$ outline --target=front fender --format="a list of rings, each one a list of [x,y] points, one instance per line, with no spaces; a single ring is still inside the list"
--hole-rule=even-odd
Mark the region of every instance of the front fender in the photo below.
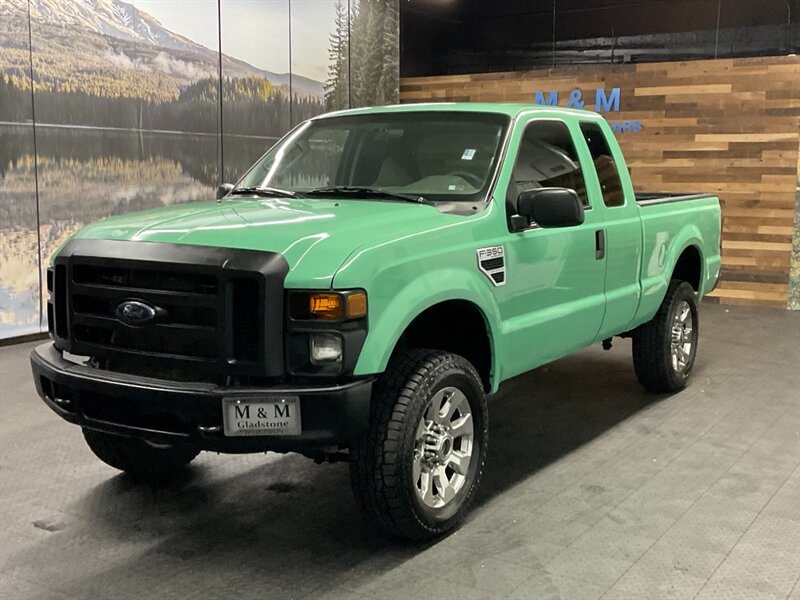
[[[490,284],[478,272],[460,268],[449,267],[426,271],[407,280],[405,285],[387,297],[379,292],[370,295],[369,333],[353,374],[363,375],[383,372],[402,334],[415,318],[429,308],[444,301],[455,300],[467,301],[475,305],[484,317],[491,346],[492,365],[491,384],[492,391],[497,390],[501,377],[500,367],[495,360],[496,336],[500,321],[496,303],[492,294]]]

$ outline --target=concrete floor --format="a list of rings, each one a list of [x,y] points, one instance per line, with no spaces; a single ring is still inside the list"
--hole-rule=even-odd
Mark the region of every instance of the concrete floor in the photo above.
[[[423,548],[383,540],[362,523],[351,501],[346,465],[318,465],[295,455],[221,456],[203,453],[185,479],[161,488],[140,487],[95,459],[84,444],[79,430],[56,417],[35,395],[26,359],[32,344],[0,348],[0,594],[4,600],[23,598],[435,598],[692,599],[800,599],[800,314],[704,304],[701,311],[701,345],[693,380],[688,390],[670,397],[645,395],[634,378],[628,341],[618,341],[610,353],[595,347],[511,381],[490,402],[490,453],[479,499],[467,523],[455,534]]]

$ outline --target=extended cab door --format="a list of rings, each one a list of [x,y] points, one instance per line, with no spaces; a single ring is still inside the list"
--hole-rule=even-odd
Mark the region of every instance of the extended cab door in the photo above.
[[[530,227],[521,231],[510,231],[506,242],[507,264],[507,281],[498,295],[505,344],[503,372],[505,376],[512,376],[569,353],[591,343],[598,335],[605,307],[604,288],[605,264],[596,254],[597,216],[587,197],[583,172],[586,167],[587,155],[579,156],[573,138],[582,136],[579,129],[573,131],[563,120],[534,118],[518,126],[508,159],[514,161],[513,171],[505,195],[507,216],[517,214],[517,199],[520,192],[541,187],[561,187],[575,189],[585,206],[585,223],[577,226],[547,229],[532,223]]]
[[[635,316],[641,296],[639,270],[642,248],[642,234],[641,219],[627,168],[619,146],[610,128],[605,121],[597,120],[580,121],[579,127],[583,138],[578,143],[585,146],[592,161],[585,171],[588,197],[595,209],[598,240],[603,242],[599,252],[606,267],[605,282],[606,310],[597,339],[603,339],[625,331]]]

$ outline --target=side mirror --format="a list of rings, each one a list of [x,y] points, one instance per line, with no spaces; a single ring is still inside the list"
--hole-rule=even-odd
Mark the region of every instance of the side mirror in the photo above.
[[[518,197],[518,213],[530,219],[542,228],[555,228],[576,226],[584,223],[584,208],[576,192],[572,189],[551,187],[553,188],[539,188],[522,192]]]
[[[217,188],[216,193],[216,199],[219,200],[226,196],[226,195],[235,188],[234,184],[228,183],[223,183]]]

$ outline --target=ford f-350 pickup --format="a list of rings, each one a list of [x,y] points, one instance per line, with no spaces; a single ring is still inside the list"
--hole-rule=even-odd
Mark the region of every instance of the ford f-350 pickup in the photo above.
[[[454,527],[466,513],[481,478],[488,445],[486,397],[507,379],[612,336],[632,336],[634,373],[646,389],[672,393],[684,388],[694,365],[698,340],[697,302],[715,286],[720,268],[720,206],[711,195],[636,195],[619,147],[606,120],[589,112],[517,104],[417,104],[352,110],[321,116],[300,124],[267,152],[236,185],[221,185],[217,199],[116,216],[85,227],[57,252],[48,273],[48,315],[52,341],[33,350],[31,360],[39,395],[59,416],[82,427],[88,445],[101,460],[136,477],[166,477],[187,465],[201,450],[228,452],[296,451],[319,460],[349,460],[355,497],[366,516],[388,534],[419,540],[435,537]]]

